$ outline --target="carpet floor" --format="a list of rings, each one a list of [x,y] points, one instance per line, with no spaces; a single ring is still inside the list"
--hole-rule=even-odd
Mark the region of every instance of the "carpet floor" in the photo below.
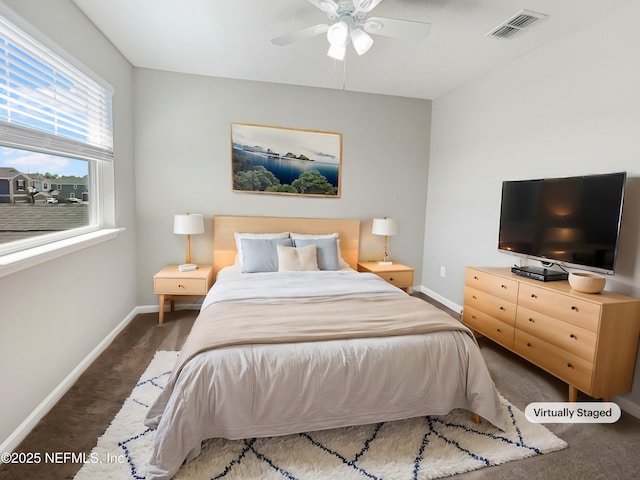
[[[117,413],[158,350],[180,350],[197,314],[195,311],[181,310],[165,314],[165,325],[157,327],[157,314],[139,314],[82,375],[78,381],[39,423],[18,447],[15,452],[78,452],[90,453]],[[498,480],[525,478],[532,480],[563,479],[636,479],[640,470],[640,421],[624,412],[616,424],[546,424],[547,428],[569,444],[569,448],[547,455],[539,456],[456,475],[455,480],[473,480],[487,478]],[[481,351],[499,391],[522,411],[531,401],[566,401],[567,385],[491,342],[480,338]],[[0,464],[0,480],[52,480],[73,479],[82,466],[82,462],[64,462],[57,464],[23,465],[11,464]],[[588,397],[580,395],[578,401],[590,401]]]

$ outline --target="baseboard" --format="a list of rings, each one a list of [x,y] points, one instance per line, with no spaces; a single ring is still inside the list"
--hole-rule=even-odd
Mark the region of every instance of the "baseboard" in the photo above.
[[[110,345],[113,340],[130,322],[138,313],[144,313],[139,307],[135,307],[62,381],[32,412],[4,442],[0,446],[0,452],[11,452],[18,446],[37,424],[75,383],[81,375],[106,348]],[[156,305],[156,311],[159,309]]]
[[[620,409],[638,419],[640,419],[640,404],[632,401],[623,396],[614,396],[611,400],[615,403],[620,407]]]
[[[417,290],[435,300],[448,308],[458,313],[462,313],[463,307],[457,304],[442,296],[422,285],[421,284]]]

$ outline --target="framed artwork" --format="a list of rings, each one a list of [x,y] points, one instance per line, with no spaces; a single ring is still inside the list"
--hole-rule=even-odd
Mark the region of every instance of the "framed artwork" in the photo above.
[[[231,123],[232,162],[232,190],[236,192],[294,195],[340,198],[340,188],[342,137],[340,133],[238,123]]]

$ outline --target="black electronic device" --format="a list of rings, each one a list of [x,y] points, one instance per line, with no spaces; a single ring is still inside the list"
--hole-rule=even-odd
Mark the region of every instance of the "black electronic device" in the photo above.
[[[552,281],[567,280],[568,274],[565,272],[539,267],[529,267],[531,266],[522,267],[512,266],[511,272],[520,276],[544,282]]]
[[[502,251],[538,260],[546,264],[557,264],[610,274],[614,273],[618,244],[626,177],[626,172],[560,178],[548,178],[529,180],[503,181],[498,247]],[[540,272],[527,271],[535,278],[541,278]]]

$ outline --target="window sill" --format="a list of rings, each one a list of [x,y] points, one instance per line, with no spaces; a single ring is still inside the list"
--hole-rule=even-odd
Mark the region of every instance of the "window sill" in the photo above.
[[[120,232],[126,230],[123,228],[116,228],[112,229],[103,229],[93,232],[54,242],[18,252],[8,254],[0,257],[0,278],[42,263],[89,247],[109,240],[117,237]]]

